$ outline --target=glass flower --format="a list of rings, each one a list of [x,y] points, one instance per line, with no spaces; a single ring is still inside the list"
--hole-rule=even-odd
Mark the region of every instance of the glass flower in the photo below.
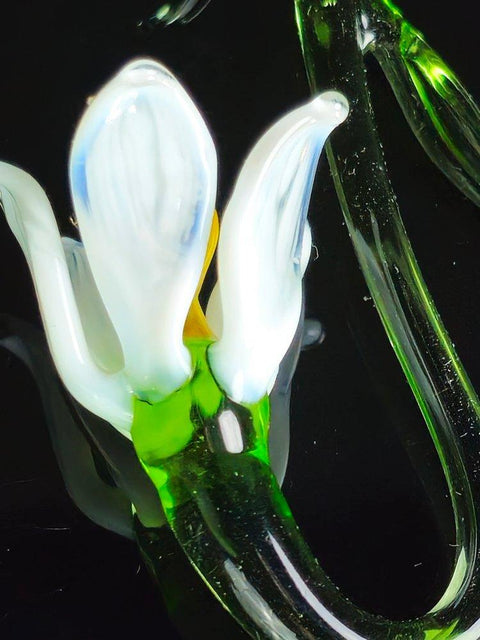
[[[32,176],[13,166],[0,162],[0,195],[5,214],[30,267],[52,357],[65,386],[81,405],[110,423],[132,441],[140,463],[156,489],[168,523],[196,569],[235,617],[248,627],[251,620],[261,628],[283,629],[281,619],[262,611],[262,598],[243,574],[244,567],[258,568],[257,548],[247,543],[256,539],[278,557],[282,544],[281,531],[291,538],[295,525],[272,472],[268,446],[270,407],[268,395],[299,324],[302,305],[302,279],[310,256],[311,236],[306,218],[316,167],[326,137],[348,114],[348,102],[337,92],[326,92],[282,117],[254,145],[243,166],[223,215],[218,248],[218,278],[205,315],[197,298],[217,241],[218,223],[215,208],[217,169],[215,146],[203,118],[184,89],[167,69],[153,60],[136,60],[122,69],[91,101],[76,130],[70,155],[70,184],[81,241],[61,237],[47,196]],[[149,527],[137,509],[137,527]],[[142,550],[145,528],[136,535]],[[158,558],[148,561],[155,573]],[[264,569],[267,581],[271,572],[266,562]]]
[[[51,351],[63,383],[79,402],[129,436],[133,418],[133,397],[155,403],[178,389],[192,376],[192,359],[183,339],[187,333],[211,334],[196,298],[210,236],[214,248],[216,220],[214,216],[217,174],[216,148],[201,114],[175,77],[162,64],[147,59],[130,62],[101,89],[84,113],[75,134],[70,154],[70,185],[82,242],[60,237],[50,203],[38,183],[22,169],[0,162],[1,199],[10,226],[21,246],[30,267]],[[210,366],[220,385],[235,402],[256,402],[272,387],[278,366],[293,337],[299,318],[302,298],[301,283],[310,253],[311,238],[306,216],[317,161],[326,137],[348,114],[347,102],[336,92],[326,92],[286,115],[262,136],[248,156],[224,214],[219,244],[218,283],[209,305],[209,319],[217,338],[210,351]]]

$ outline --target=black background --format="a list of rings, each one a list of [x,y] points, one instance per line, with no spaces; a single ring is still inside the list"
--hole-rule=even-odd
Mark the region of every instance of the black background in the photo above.
[[[307,280],[307,315],[321,319],[327,334],[322,346],[303,354],[294,383],[291,458],[284,488],[297,518],[320,561],[344,592],[366,608],[395,618],[420,614],[432,606],[447,584],[454,542],[444,485],[425,428],[385,338],[352,253],[324,160],[314,194],[311,216],[317,258],[311,263]],[[142,32],[136,25],[156,8],[153,2],[134,0],[65,2],[17,0],[2,7],[1,43],[0,157],[30,171],[47,190],[63,232],[73,235],[66,171],[69,142],[86,99],[124,63],[138,54],[158,58],[173,70],[191,92],[210,125],[217,146],[220,165],[218,207],[221,212],[242,158],[259,133],[281,114],[306,98],[308,90],[294,24],[292,2],[285,0],[239,3],[216,0],[192,23]],[[241,632],[228,626],[219,606],[172,551],[171,574],[179,576],[169,584],[169,606],[182,630],[180,635],[141,563],[135,545],[95,526],[79,513],[66,495],[51,449],[36,387],[24,366],[0,349],[1,398],[0,499],[0,636],[8,640],[22,640],[33,635],[51,640],[106,640],[147,634],[166,639],[214,637],[212,628],[220,629],[218,637],[242,637]],[[476,208],[458,193],[430,163],[409,130],[381,72],[372,61],[369,70],[379,128],[406,225],[428,285],[475,386],[480,387],[479,283],[479,217]],[[462,78],[474,96],[480,97],[478,70],[478,30],[473,3],[402,0],[404,11]],[[1,310],[39,325],[38,312],[24,258],[3,220],[0,234]],[[416,474],[412,460],[422,469]]]

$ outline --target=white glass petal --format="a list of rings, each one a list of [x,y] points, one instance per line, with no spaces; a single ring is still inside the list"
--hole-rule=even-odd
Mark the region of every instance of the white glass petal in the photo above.
[[[209,326],[217,338],[221,337],[223,330],[223,315],[220,289],[219,282],[216,282],[212,290],[208,301],[205,315]],[[304,275],[310,259],[312,244],[312,238],[310,225],[306,221],[303,237],[300,264],[302,277]]]
[[[120,340],[125,360],[125,370],[137,394],[154,402],[179,387],[191,373],[190,357],[182,341],[183,327],[200,275],[212,220],[216,189],[216,153],[210,134],[199,112],[186,92],[168,70],[154,61],[138,60],[125,67],[96,96],[82,117],[73,142],[70,165],[71,187],[81,236],[97,287]]]
[[[128,433],[132,419],[132,404],[130,391],[124,378],[120,375],[109,375],[101,371],[92,359],[85,338],[74,295],[62,243],[48,198],[40,186],[29,174],[14,166],[0,162],[0,198],[8,222],[23,250],[31,271],[51,352],[59,374],[71,394],[86,408],[110,422],[124,433]]]
[[[64,237],[62,240],[74,293],[88,347],[93,358],[100,368],[110,373],[117,372],[124,368],[124,358],[119,340],[96,286],[82,243],[70,238]]]
[[[325,140],[332,130],[345,119],[348,113],[348,104],[343,96],[335,92],[327,92],[285,116],[267,131],[251,151],[242,169],[222,221],[218,254],[219,283],[223,322],[222,338],[210,348],[210,362],[215,375],[230,397],[238,402],[253,402],[261,398],[273,384],[278,367],[295,333],[301,309],[303,272],[308,261],[311,236],[306,227],[306,218],[317,162]]]

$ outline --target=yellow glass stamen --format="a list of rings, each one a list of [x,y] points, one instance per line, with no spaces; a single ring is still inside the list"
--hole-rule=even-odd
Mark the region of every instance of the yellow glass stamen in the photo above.
[[[219,234],[219,220],[217,212],[215,210],[213,217],[204,263],[196,291],[185,322],[183,334],[184,338],[201,337],[207,338],[214,337],[213,332],[209,326],[202,308],[199,301],[199,296],[204,280],[217,246]]]

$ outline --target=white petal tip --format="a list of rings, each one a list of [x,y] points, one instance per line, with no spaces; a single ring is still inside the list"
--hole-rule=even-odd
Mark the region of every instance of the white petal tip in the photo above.
[[[147,58],[140,58],[132,61],[125,65],[115,76],[116,80],[124,82],[134,86],[146,86],[150,84],[157,84],[163,82],[176,82],[174,75],[163,65],[155,60]]]
[[[331,91],[327,91],[315,97],[310,103],[318,114],[318,117],[324,118],[326,111],[330,116],[332,125],[335,127],[345,121],[348,116],[350,109],[349,102],[343,94],[333,90]]]

